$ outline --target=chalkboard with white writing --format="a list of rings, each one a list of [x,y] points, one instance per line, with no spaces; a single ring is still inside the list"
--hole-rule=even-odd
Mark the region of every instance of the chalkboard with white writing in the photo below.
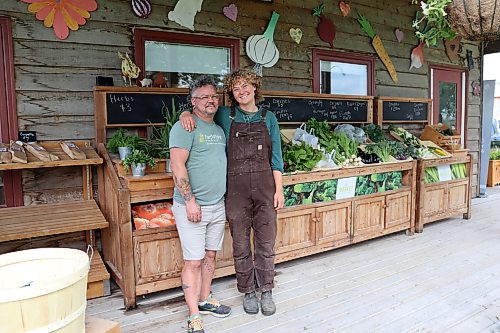
[[[164,117],[165,112],[173,112],[174,108],[177,111],[190,110],[191,107],[187,100],[188,92],[172,92],[158,93],[136,92],[108,92],[106,95],[106,125],[137,126],[155,124],[162,124],[165,122]]]
[[[428,119],[428,103],[424,102],[414,102],[392,101],[383,101],[383,119],[387,121],[393,120],[394,121],[422,121],[426,122]]]
[[[317,94],[304,94],[304,96],[279,96],[267,95],[264,93],[264,100],[261,105],[271,111],[276,115],[278,122],[285,123],[296,123],[305,122],[311,118],[315,118],[320,121],[326,120],[327,122],[338,123],[366,123],[372,121],[372,102],[371,97],[365,99],[357,98],[336,97],[332,95],[328,96]]]

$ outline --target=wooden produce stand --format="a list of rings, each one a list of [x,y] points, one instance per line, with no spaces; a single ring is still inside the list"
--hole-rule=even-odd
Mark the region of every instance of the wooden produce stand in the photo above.
[[[407,162],[387,163],[327,171],[320,171],[287,176],[283,177],[284,186],[337,179],[370,175],[391,172],[402,172],[402,187],[398,189],[326,202],[321,202],[292,206],[281,209],[278,214],[278,233],[276,243],[276,261],[280,262],[328,250],[374,238],[391,233],[407,230],[409,234],[413,234],[416,190],[416,161],[405,161]]]
[[[172,199],[174,186],[171,174],[161,170],[152,170],[143,177],[134,177],[126,175],[105,148],[105,144],[108,129],[116,127],[143,127],[151,125],[152,121],[133,115],[134,121],[127,121],[123,124],[110,120],[110,113],[122,112],[122,106],[116,107],[116,101],[140,95],[139,100],[146,100],[146,96],[151,96],[151,100],[172,99],[172,93],[169,89],[121,88],[106,88],[100,87],[95,90],[96,127],[98,142],[98,153],[103,159],[103,166],[98,169],[99,203],[110,224],[109,228],[101,232],[103,247],[104,259],[113,277],[122,290],[126,309],[136,307],[136,296],[180,286],[183,263],[180,241],[175,225],[158,228],[135,230],[131,210],[133,204]],[[309,181],[362,176],[387,172],[401,172],[403,186],[399,189],[334,201],[287,207],[278,212],[278,232],[276,244],[276,261],[281,262],[403,230],[413,233],[416,189],[416,161],[388,163],[368,166],[284,176],[284,186]],[[328,103],[330,121],[340,113],[371,120],[372,102],[369,98],[363,101],[341,102],[332,106]],[[232,239],[227,225],[222,251],[218,252],[215,273],[216,277],[234,274],[232,251]],[[290,97],[288,112],[317,98],[309,95]],[[152,118],[159,112],[158,107],[155,112],[152,108],[147,111]],[[271,103],[280,103],[284,101],[273,95]],[[131,105],[132,109],[140,111],[140,105]],[[127,117],[129,111],[125,111],[122,117]],[[358,111],[358,104],[364,109]],[[298,120],[292,117],[289,122]]]
[[[415,228],[417,232],[423,232],[423,225],[427,223],[462,214],[464,219],[471,219],[471,192],[472,156],[469,154],[462,156],[454,156],[446,158],[426,159],[418,160],[417,171],[417,190],[418,196]],[[465,164],[466,171],[465,176],[461,178],[430,183],[425,183],[425,169],[431,167],[444,167],[460,163]]]
[[[28,163],[16,163],[0,164],[0,171],[7,170],[18,170],[75,166],[81,166],[83,175],[83,192],[84,200],[60,203],[4,208],[0,217],[0,242],[4,242],[38,237],[82,231],[89,231],[88,236],[89,245],[95,246],[93,230],[107,228],[108,224],[92,196],[91,166],[102,164],[102,159],[96,153],[88,141],[73,141],[86,155],[86,159],[80,160],[72,160],[60,147],[59,142],[44,142],[40,143],[48,152],[58,156],[60,160],[45,162],[40,160],[27,151]],[[106,270],[97,249],[95,249],[89,274],[87,294],[88,298],[98,297],[109,293],[109,274]]]

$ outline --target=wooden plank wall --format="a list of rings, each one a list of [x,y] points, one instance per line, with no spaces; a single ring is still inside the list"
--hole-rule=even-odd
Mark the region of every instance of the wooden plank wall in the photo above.
[[[92,13],[89,22],[63,41],[57,39],[51,29],[47,29],[27,11],[27,4],[17,0],[3,0],[0,6],[0,15],[12,17],[13,29],[18,121],[19,129],[36,130],[41,140],[66,139],[90,139],[94,137],[94,115],[92,93],[96,75],[113,76],[116,85],[122,85],[117,51],[133,53],[133,28],[142,28],[167,31],[189,32],[191,31],[165,19],[177,0],[152,0],[153,10],[148,19],[142,19],[133,15],[129,1],[119,0],[98,1],[98,10]],[[255,1],[206,0],[202,6],[202,10],[195,18],[196,34],[241,38],[240,63],[242,67],[252,66],[244,51],[246,38],[251,35],[263,33],[274,9],[281,14],[274,37],[280,52],[280,59],[274,67],[264,69],[265,82],[264,89],[303,92],[312,92],[312,82],[311,47],[329,49],[328,45],[320,40],[316,32],[316,27],[319,20],[311,15],[312,8],[321,2],[297,0],[275,0],[272,4]],[[334,44],[337,51],[352,51],[373,54],[373,49],[368,38],[360,28],[355,18],[356,9],[366,15],[381,38],[398,72],[399,83],[392,82],[383,64],[377,58],[376,65],[376,95],[424,98],[429,98],[429,62],[436,64],[451,64],[446,56],[442,45],[431,49],[424,48],[425,65],[421,68],[409,70],[411,49],[418,44],[411,25],[416,9],[406,0],[350,0],[351,14],[343,18],[336,2],[326,2],[326,16],[334,21],[337,27],[337,34]],[[58,200],[62,198],[78,196],[75,186],[80,175],[77,170],[65,172],[62,179],[54,182],[57,172],[25,172],[25,203]],[[480,97],[473,96],[469,88],[468,101],[468,145],[476,162],[474,166],[473,193],[477,193],[478,158],[480,131]],[[480,78],[480,51],[478,43],[463,42],[460,60],[454,64],[464,66],[466,49],[472,50],[476,67],[469,72],[469,83]],[[238,18],[236,24],[222,15],[222,7],[234,2],[238,7]],[[291,27],[300,27],[304,34],[300,46],[293,42],[288,32]],[[399,27],[406,35],[402,43],[398,43],[394,35],[394,29]],[[53,192],[46,195],[39,192]]]

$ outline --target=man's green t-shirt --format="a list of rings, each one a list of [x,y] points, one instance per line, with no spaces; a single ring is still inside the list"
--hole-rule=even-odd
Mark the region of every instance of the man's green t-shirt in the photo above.
[[[181,148],[190,151],[186,166],[192,191],[196,199],[197,203],[203,206],[216,204],[223,198],[226,191],[226,175],[227,169],[226,146],[226,140],[224,132],[221,127],[214,123],[209,123],[200,119],[193,114],[196,124],[195,130],[191,132],[184,130],[179,121],[174,125],[170,133],[169,148]],[[174,189],[174,200],[179,203],[184,204],[184,201],[177,188]]]

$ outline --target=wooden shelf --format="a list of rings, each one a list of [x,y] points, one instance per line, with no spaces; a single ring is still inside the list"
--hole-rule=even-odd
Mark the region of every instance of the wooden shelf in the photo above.
[[[50,153],[58,156],[61,160],[47,162],[41,161],[30,153],[31,152],[25,151],[28,159],[28,163],[14,163],[0,164],[0,171],[7,170],[20,170],[25,169],[48,168],[55,167],[74,166],[97,165],[102,164],[103,160],[97,154],[88,141],[72,141],[86,154],[87,158],[82,160],[73,160],[63,151],[58,142],[52,142],[40,142],[39,144],[45,148]]]
[[[94,200],[84,200],[61,203],[25,206],[9,208],[3,208],[0,217],[0,242],[67,233],[104,228],[108,228],[108,223]]]

